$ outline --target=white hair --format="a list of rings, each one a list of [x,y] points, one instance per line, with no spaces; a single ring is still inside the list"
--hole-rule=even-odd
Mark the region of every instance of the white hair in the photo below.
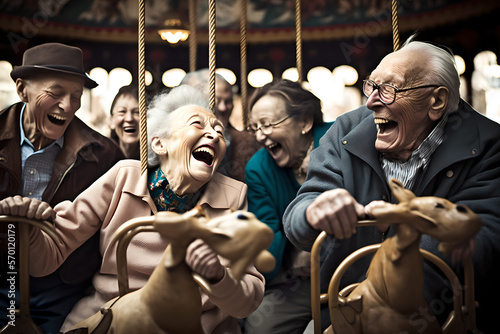
[[[181,81],[180,85],[188,85],[196,88],[202,92],[209,99],[209,68],[204,68],[192,72],[188,72]],[[221,75],[215,72],[216,85],[220,83],[225,85],[231,89],[231,84]]]
[[[403,45],[400,50],[414,50],[424,52],[429,58],[429,69],[425,76],[432,79],[433,81],[427,84],[438,84],[447,87],[449,91],[448,104],[445,112],[448,113],[458,109],[460,98],[460,78],[457,69],[454,57],[450,50],[426,42],[414,41],[415,35],[412,35]]]
[[[148,167],[153,167],[158,166],[160,162],[156,153],[152,150],[151,141],[153,137],[166,138],[170,137],[172,130],[172,113],[181,107],[188,105],[194,105],[203,107],[209,111],[209,104],[207,100],[199,90],[187,85],[181,85],[174,88],[169,92],[160,93],[154,97],[148,107],[147,114]]]

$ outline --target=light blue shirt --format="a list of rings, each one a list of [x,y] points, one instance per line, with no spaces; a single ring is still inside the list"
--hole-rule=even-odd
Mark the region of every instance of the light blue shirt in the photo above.
[[[23,196],[41,200],[43,193],[47,187],[51,177],[53,168],[54,162],[61,150],[64,142],[64,135],[46,147],[35,152],[33,144],[27,139],[24,132],[22,120],[26,104],[22,107],[20,119],[20,139],[22,167]]]

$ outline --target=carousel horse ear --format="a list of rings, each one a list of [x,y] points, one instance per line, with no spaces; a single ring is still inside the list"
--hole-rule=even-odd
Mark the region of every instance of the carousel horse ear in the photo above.
[[[100,312],[102,316],[94,330],[93,330],[89,333],[88,328],[89,327],[81,327],[73,329],[64,333],[65,334],[105,334],[109,332],[108,331],[111,325],[113,317],[112,310],[111,308],[103,308],[105,307],[101,308]]]
[[[171,245],[168,245],[165,251],[165,259],[164,264],[166,268],[172,268],[176,266],[181,264],[184,260],[184,258],[185,254],[176,253],[172,248]]]
[[[404,188],[404,186],[399,180],[395,179],[391,179],[390,181],[390,185],[392,192],[394,196],[398,201],[400,203],[407,202],[416,197],[413,192],[409,190]]]
[[[111,308],[103,308],[100,310],[103,315],[103,316],[100,322],[97,326],[90,334],[104,334],[108,333],[108,329],[110,328],[112,321],[113,317],[112,310]]]

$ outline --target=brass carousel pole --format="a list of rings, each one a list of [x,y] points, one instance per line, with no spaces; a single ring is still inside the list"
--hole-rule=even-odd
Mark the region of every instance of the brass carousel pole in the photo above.
[[[216,57],[216,51],[215,47],[216,43],[216,38],[215,34],[216,26],[216,11],[215,0],[209,0],[209,102],[210,110],[214,111],[215,101],[215,79]]]
[[[393,42],[393,50],[396,51],[399,49],[400,45],[399,37],[398,16],[398,1],[396,0],[392,0],[392,22]]]
[[[140,151],[141,171],[141,175],[147,171],[147,125],[145,95],[145,5],[144,0],[139,0],[138,27],[138,89],[140,125]]]
[[[189,26],[190,28],[189,47],[190,73],[196,70],[197,54],[197,37],[196,32],[197,4],[198,2],[195,0],[189,0]]]
[[[301,0],[296,0],[295,4],[296,4],[295,8],[296,10],[295,14],[296,32],[296,63],[298,75],[298,81],[300,84],[303,80],[302,57],[302,35],[301,12]]]
[[[243,122],[243,128],[246,129],[247,125],[248,118],[247,101],[247,34],[246,30],[247,22],[247,0],[240,0],[240,75],[241,97],[242,114]]]

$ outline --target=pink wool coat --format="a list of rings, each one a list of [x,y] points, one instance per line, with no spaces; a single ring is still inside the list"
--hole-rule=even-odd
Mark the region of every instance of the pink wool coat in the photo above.
[[[77,303],[63,325],[62,330],[67,330],[77,323],[96,313],[105,302],[119,295],[115,254],[116,245],[110,245],[111,236],[121,224],[133,218],[155,214],[157,210],[147,188],[147,174],[140,175],[140,161],[124,160],[118,163],[73,201],[64,201],[55,207],[56,214],[55,226],[62,239],[62,244],[55,244],[47,235],[34,229],[30,237],[30,273],[34,276],[44,276],[58,268],[70,253],[99,230],[100,234],[100,252],[103,258],[101,268],[93,277],[94,293]],[[228,274],[221,281],[213,286],[213,295],[202,294],[202,324],[204,333],[238,333],[239,329],[236,319],[245,317],[255,310],[262,300],[264,292],[264,278],[253,266],[239,283]],[[139,289],[144,285],[158,263],[167,245],[167,240],[155,233],[141,233],[134,237],[129,245],[127,255],[130,290]],[[216,173],[209,182],[206,189],[199,202],[208,217],[215,217],[229,213],[231,209],[238,210],[247,210],[246,198],[247,186],[243,183]]]

